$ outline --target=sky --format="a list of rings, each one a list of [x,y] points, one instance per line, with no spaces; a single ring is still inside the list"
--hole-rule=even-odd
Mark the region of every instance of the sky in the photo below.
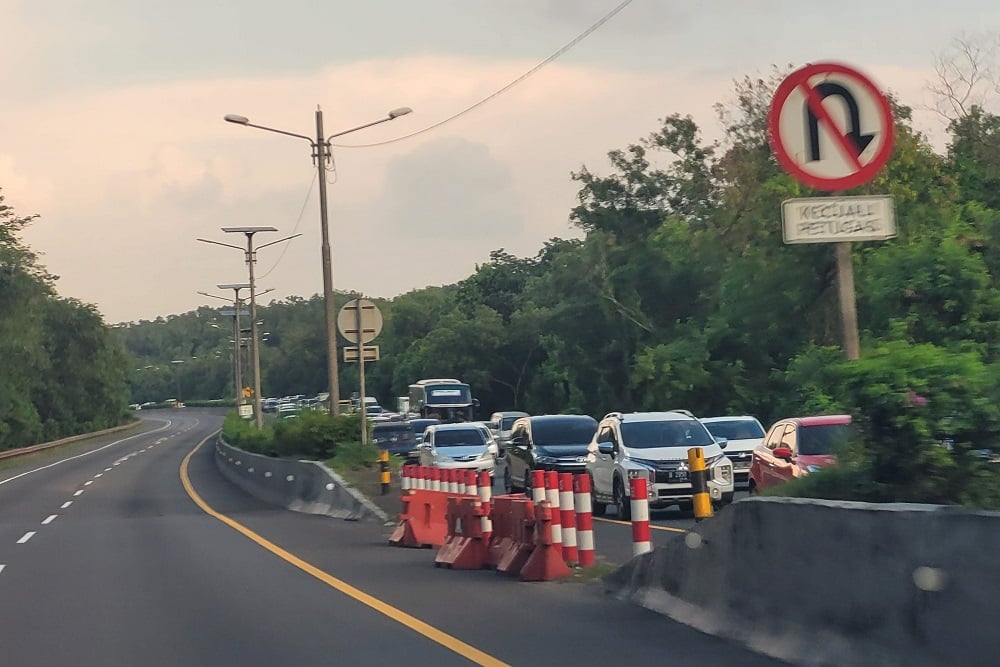
[[[596,173],[608,173],[607,153],[649,135],[663,117],[676,113],[693,116],[709,141],[722,135],[712,105],[733,101],[733,79],[768,73],[772,66],[836,59],[855,65],[915,109],[915,124],[942,148],[945,134],[925,86],[934,78],[934,60],[960,35],[1000,34],[1000,3],[990,0],[884,2],[781,0],[636,0],[560,58],[468,114],[410,139],[368,147],[430,126],[494,93],[569,42],[622,0],[369,0],[349,3],[341,0],[171,0],[6,0],[0,4],[0,79],[5,101],[0,107],[0,192],[19,215],[40,215],[22,237],[57,280],[58,294],[95,304],[108,323],[138,321],[224,304],[198,292],[232,297],[215,286],[247,280],[241,251],[197,241],[198,237],[242,246],[244,238],[220,231],[227,226],[274,226],[279,232],[257,235],[258,244],[302,234],[259,251],[256,273],[261,302],[322,293],[318,187],[307,141],[222,121],[225,114],[241,114],[257,124],[305,135],[315,135],[315,110],[322,107],[327,135],[382,118],[391,109],[408,106],[413,114],[336,139],[328,195],[335,289],[388,298],[411,290],[461,281],[500,247],[518,256],[533,256],[548,238],[580,236],[569,217],[578,189],[570,174],[584,166]]]

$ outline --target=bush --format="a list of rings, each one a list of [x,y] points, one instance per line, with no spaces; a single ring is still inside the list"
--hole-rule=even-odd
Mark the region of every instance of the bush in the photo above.
[[[1000,422],[1000,409],[997,404],[997,379],[974,352],[954,352],[929,344],[914,344],[903,340],[878,343],[858,361],[833,360],[828,350],[812,350],[790,364],[789,379],[801,383],[808,404],[851,413],[858,430],[858,439],[838,454],[838,467],[813,474],[775,490],[775,494],[847,500],[956,504],[1000,510],[1000,464],[989,463],[975,450],[997,449],[997,426]]]
[[[360,415],[345,415],[334,417],[322,412],[306,410],[299,412],[295,419],[282,419],[266,425],[259,431],[251,421],[240,419],[236,413],[228,414],[223,429],[223,436],[227,442],[243,450],[275,457],[320,460],[328,459],[336,455],[338,444],[360,441]]]

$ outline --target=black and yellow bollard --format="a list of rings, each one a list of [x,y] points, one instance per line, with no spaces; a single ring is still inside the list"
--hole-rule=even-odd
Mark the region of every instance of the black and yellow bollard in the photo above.
[[[389,454],[386,449],[381,449],[379,455],[381,479],[381,495],[386,495],[389,493],[390,485]]]
[[[695,517],[697,521],[712,517],[713,513],[712,506],[707,484],[708,478],[708,472],[706,468],[703,448],[697,447],[688,450],[689,475],[692,488],[692,498]]]

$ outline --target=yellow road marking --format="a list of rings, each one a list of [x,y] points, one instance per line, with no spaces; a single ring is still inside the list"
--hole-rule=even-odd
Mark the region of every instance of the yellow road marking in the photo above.
[[[672,532],[687,533],[687,530],[673,527],[661,526],[650,523],[648,528],[655,530],[659,530]],[[598,521],[628,526],[632,526],[631,522],[627,522],[599,517],[593,517],[593,521]]]
[[[227,525],[268,551],[338,591],[399,623],[438,644],[458,654],[476,664],[489,667],[510,667],[509,665],[442,631],[386,603],[323,571],[283,549],[234,520],[216,511],[205,502],[195,490],[188,475],[189,461],[208,439],[216,434],[212,434],[200,442],[186,455],[181,464],[179,472],[182,485],[192,501],[207,514]]]

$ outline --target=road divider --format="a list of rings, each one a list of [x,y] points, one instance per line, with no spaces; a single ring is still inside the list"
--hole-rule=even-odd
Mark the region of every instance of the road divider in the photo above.
[[[219,435],[216,442],[214,459],[219,470],[228,480],[251,495],[265,502],[299,512],[329,516],[342,519],[385,522],[389,520],[386,514],[362,494],[353,489],[338,475],[320,462],[279,459],[251,453],[229,445]]]
[[[672,540],[619,568],[604,580],[610,592],[710,634],[726,637],[789,663],[845,665],[984,665],[997,663],[996,600],[1000,590],[1000,574],[995,555],[1000,549],[1000,513],[932,505],[860,503],[756,496],[733,503],[692,529],[683,539]]]

